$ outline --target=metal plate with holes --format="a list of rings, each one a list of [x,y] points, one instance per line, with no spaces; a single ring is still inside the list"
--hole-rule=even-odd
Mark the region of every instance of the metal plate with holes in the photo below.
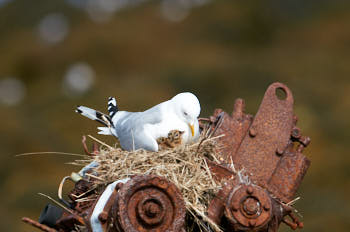
[[[233,159],[234,164],[240,169],[244,168],[246,172],[250,175],[250,179],[255,183],[266,188],[267,183],[274,171],[280,159],[279,155],[283,153],[288,143],[293,123],[293,97],[291,91],[284,85],[280,83],[275,83],[270,85],[266,92],[259,109],[249,129],[249,133],[245,137],[242,142],[242,143]],[[283,90],[286,96],[285,99],[279,99],[276,94],[277,89]]]

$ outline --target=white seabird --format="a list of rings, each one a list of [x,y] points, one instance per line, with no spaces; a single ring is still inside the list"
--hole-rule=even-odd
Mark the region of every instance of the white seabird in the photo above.
[[[84,116],[97,121],[105,125],[105,127],[98,127],[100,134],[113,135],[119,139],[121,147],[126,150],[132,150],[143,149],[151,151],[158,151],[158,145],[156,140],[161,137],[167,137],[169,131],[174,130],[184,131],[182,138],[182,143],[187,144],[196,141],[199,137],[199,133],[198,117],[200,113],[200,104],[198,98],[192,93],[187,92],[178,94],[171,99],[161,103],[143,112],[135,112],[119,111],[117,105],[115,98],[109,97],[108,106],[109,116],[93,109],[83,106],[78,106],[76,112]]]

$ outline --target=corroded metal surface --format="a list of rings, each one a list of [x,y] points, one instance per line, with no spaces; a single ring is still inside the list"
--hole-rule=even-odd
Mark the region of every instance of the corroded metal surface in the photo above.
[[[284,152],[290,138],[293,120],[293,99],[292,94],[288,88],[282,84],[278,83],[273,83],[267,90],[257,113],[249,129],[249,133],[244,138],[236,154],[233,158],[233,162],[239,170],[243,168],[249,173],[253,174],[249,176],[253,182],[261,186],[266,187],[267,183],[280,159],[280,155]],[[282,89],[286,94],[286,99],[281,100],[277,97],[276,92],[277,89]]]
[[[225,208],[225,204],[228,196],[232,190],[233,189],[233,185],[229,182],[228,181],[224,181],[222,185],[222,188],[211,201],[208,208],[208,217],[214,222],[218,225],[220,225],[224,214]]]
[[[311,162],[302,154],[298,152],[294,153],[288,151],[284,153],[268,183],[268,187],[269,191],[277,196],[286,203],[292,200]]]
[[[57,228],[62,229],[58,231],[64,230],[62,231],[69,231],[70,228],[74,228],[76,224],[77,225],[85,225],[83,218],[74,213],[75,214],[67,213],[69,212],[64,212],[62,216],[59,220],[57,220],[56,224]]]
[[[98,216],[98,219],[101,223],[102,227],[104,231],[112,232],[117,231],[113,224],[114,220],[115,219],[110,216],[114,213],[112,209],[113,205],[116,203],[118,196],[119,190],[125,185],[122,183],[118,183],[115,187],[111,195],[104,206],[103,210],[102,211]]]
[[[164,231],[179,231],[184,227],[185,213],[186,213],[184,201],[180,192],[175,185],[164,178],[156,176],[136,176],[126,183],[120,190],[114,210],[118,216],[116,227],[120,227],[123,231],[128,232],[141,231],[139,232],[151,231],[155,231],[159,232]]]
[[[224,214],[226,200],[228,196],[234,187],[239,185],[239,181],[237,175],[230,168],[214,162],[207,159],[208,166],[215,180],[222,183],[222,188],[211,201],[209,205],[207,213],[209,218],[214,222],[219,225]]]
[[[272,206],[270,197],[266,191],[260,187],[255,185],[238,185],[240,186],[235,186],[228,196],[225,206],[225,215],[234,227],[235,230],[244,230],[259,229],[265,226],[269,221],[271,217],[271,210]]]
[[[249,176],[251,181],[256,184],[269,190],[275,196],[284,202],[288,202],[292,200],[297,189],[311,162],[300,152],[310,143],[310,138],[301,135],[300,129],[296,127],[297,118],[293,113],[293,97],[291,92],[288,87],[280,83],[273,83],[267,90],[257,113],[253,120],[251,115],[244,114],[244,102],[240,99],[236,100],[234,111],[231,118],[226,112],[222,124],[217,130],[214,136],[225,134],[223,138],[219,140],[220,152],[227,155],[222,155],[223,160],[222,163],[233,163],[237,170],[244,169]],[[275,91],[281,91],[285,93],[285,98],[280,99]],[[299,142],[297,149],[293,149],[293,142]],[[214,115],[218,115],[218,112],[222,113],[222,110],[214,110]]]
[[[76,183],[74,188],[68,195],[71,201],[72,206],[77,212],[82,213],[93,205],[95,203],[92,201],[81,201],[80,199],[88,197],[90,197],[95,194],[95,192],[90,190],[94,188],[92,183],[82,179],[83,180],[80,180]]]
[[[255,118],[244,113],[244,102],[240,99],[236,100],[232,117],[220,109],[215,110],[209,121],[213,127],[218,127],[213,136],[226,135],[223,139],[218,140],[220,156],[222,165],[209,165],[216,178],[227,180],[226,184],[212,201],[207,213],[214,222],[221,223],[224,217],[231,223],[225,230],[254,230],[275,232],[282,221],[293,229],[302,228],[303,224],[294,216],[292,210],[286,203],[291,202],[311,162],[301,153],[310,142],[310,138],[302,135],[300,129],[296,126],[297,118],[293,113],[293,96],[288,87],[280,83],[273,83],[267,90]],[[249,197],[251,190],[239,191],[244,183],[237,183],[236,175],[243,169],[249,180],[256,188],[261,190],[259,196]],[[224,115],[221,126],[215,125],[219,114]],[[260,203],[269,204],[268,210],[264,210]],[[260,214],[254,219],[261,218],[258,220],[252,220],[252,215]],[[278,96],[278,91],[282,91],[282,96]],[[221,213],[224,204],[225,214]],[[233,164],[235,169],[229,170]],[[292,220],[285,219],[288,215]]]
[[[222,163],[226,163],[230,161],[232,157],[236,154],[237,150],[240,146],[243,139],[247,132],[247,130],[251,124],[253,116],[248,114],[244,114],[245,104],[244,99],[237,99],[235,102],[233,111],[232,116],[228,114],[221,109],[216,109],[211,119],[213,123],[215,120],[221,113],[222,117],[222,121],[215,133],[215,135],[219,135],[224,134],[225,136],[220,138],[219,143],[225,146],[219,146],[218,153],[219,159]]]
[[[229,166],[224,166],[223,164],[219,164],[215,162],[208,160],[206,160],[207,163],[210,171],[213,175],[213,177],[216,181],[220,182],[222,180],[230,180],[231,183],[236,183],[237,175],[232,170]]]

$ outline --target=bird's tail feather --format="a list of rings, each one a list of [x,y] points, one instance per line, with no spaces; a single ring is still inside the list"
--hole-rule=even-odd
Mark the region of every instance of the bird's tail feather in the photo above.
[[[110,128],[108,127],[98,127],[99,131],[98,130],[98,134],[107,135],[113,135]]]
[[[112,119],[115,114],[119,111],[119,109],[117,105],[116,99],[113,97],[109,97],[108,102],[108,109],[110,118]]]
[[[113,127],[113,125],[109,116],[93,109],[83,106],[78,106],[76,110],[75,111],[80,114],[92,120],[98,121],[99,122],[107,127]]]

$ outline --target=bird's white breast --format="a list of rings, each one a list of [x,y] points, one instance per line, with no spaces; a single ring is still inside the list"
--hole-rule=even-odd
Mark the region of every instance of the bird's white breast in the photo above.
[[[190,128],[187,123],[184,122],[180,120],[176,117],[169,116],[158,124],[145,124],[144,129],[148,131],[154,139],[158,139],[160,137],[167,137],[169,132],[172,130],[175,130],[184,131],[184,135],[183,133],[182,138],[183,143],[187,143],[190,139],[191,133]]]

